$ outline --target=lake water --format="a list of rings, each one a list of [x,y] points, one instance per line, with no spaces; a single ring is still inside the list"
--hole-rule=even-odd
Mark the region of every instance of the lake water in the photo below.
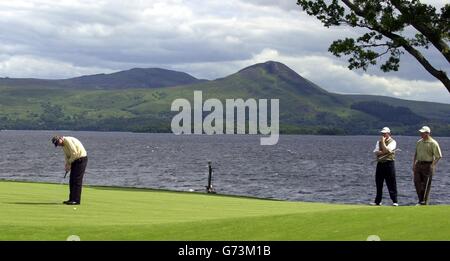
[[[211,160],[214,169],[213,180],[214,187],[219,194],[242,195],[286,200],[324,202],[353,203],[368,203],[375,198],[375,184],[374,180],[375,164],[371,164],[373,157],[372,151],[378,138],[374,136],[330,136],[282,135],[277,146],[261,146],[259,137],[246,135],[190,135],[178,136],[171,134],[141,134],[135,133],[40,131],[0,131],[0,179],[63,183],[64,169],[63,153],[61,148],[55,149],[49,139],[56,134],[78,137],[88,150],[89,162],[85,177],[85,184],[152,188],[185,191],[205,191],[208,171],[207,162]],[[412,179],[411,167],[415,144],[419,137],[399,136],[395,138],[401,151],[397,155],[396,165],[399,196],[399,203],[403,205],[416,204],[417,198]],[[431,197],[431,204],[450,204],[450,164],[447,157],[450,153],[450,137],[436,137],[441,147],[444,158],[440,161],[432,184]],[[386,187],[384,191],[384,202],[391,204]]]

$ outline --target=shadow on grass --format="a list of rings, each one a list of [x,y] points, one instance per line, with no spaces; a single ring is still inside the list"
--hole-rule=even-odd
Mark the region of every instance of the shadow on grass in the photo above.
[[[48,202],[10,202],[6,204],[24,205],[63,205],[62,203]]]
[[[136,191],[153,192],[163,192],[185,194],[192,194],[214,196],[235,198],[252,199],[272,201],[288,201],[286,200],[271,198],[262,198],[254,196],[245,195],[241,195],[219,194],[221,193],[214,194],[210,194],[203,192],[206,190],[196,190],[192,192],[186,191],[180,191],[167,189],[147,188],[130,187],[112,186],[90,185],[83,185],[83,187],[99,190],[125,191],[136,192]],[[56,183],[48,182],[24,181],[20,180],[9,180],[0,178],[0,182],[22,183],[31,184],[37,184],[58,185],[62,185],[67,186],[67,184]],[[32,203],[28,205],[38,205],[38,203]],[[322,202],[306,202],[309,203],[324,203]],[[51,203],[40,204],[43,205],[51,205]],[[52,204],[58,204],[57,202]]]
[[[286,201],[284,200],[277,199],[271,198],[262,198],[253,196],[243,195],[235,195],[215,193],[207,193],[197,190],[191,192],[185,191],[180,191],[167,189],[153,188],[146,188],[128,187],[110,186],[88,185],[83,186],[88,187],[92,189],[100,190],[121,191],[140,192],[138,191],[147,192],[163,192],[181,194],[192,194],[210,196],[228,197],[232,198],[251,199],[261,200],[274,201]]]

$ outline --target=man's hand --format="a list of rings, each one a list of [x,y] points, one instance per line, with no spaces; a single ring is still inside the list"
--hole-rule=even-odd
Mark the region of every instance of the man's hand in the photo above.
[[[71,165],[69,164],[65,164],[65,171],[68,172],[71,170]]]
[[[435,172],[436,164],[434,161],[431,165],[432,172],[432,176]]]

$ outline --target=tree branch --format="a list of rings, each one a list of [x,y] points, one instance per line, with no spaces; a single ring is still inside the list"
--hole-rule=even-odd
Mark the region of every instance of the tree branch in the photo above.
[[[433,28],[431,28],[425,24],[417,21],[417,20],[413,18],[408,22],[421,33],[428,38],[430,42],[439,50],[449,63],[450,63],[450,51],[449,47],[446,42],[441,39],[442,38],[435,34]],[[408,8],[401,3],[401,1],[397,0],[391,0],[392,5],[399,10],[402,14],[407,15],[414,17],[410,12],[410,8]]]
[[[380,58],[380,57],[385,55],[386,54],[394,48],[396,47],[389,46],[391,47],[387,48],[385,52],[378,54],[376,58]]]
[[[419,63],[431,74],[442,82],[447,89],[450,94],[450,80],[447,75],[444,71],[438,70],[430,64],[426,58],[421,54],[421,52],[416,49],[409,44],[400,36],[391,33],[391,36],[384,34],[386,33],[380,32],[384,35],[385,35],[395,41],[399,41],[398,40],[402,41],[401,46],[413,56],[414,56]],[[397,38],[397,37],[401,38],[401,40]]]
[[[373,47],[377,47],[388,46],[390,50],[391,49],[393,48],[392,44],[388,43],[384,43],[382,44],[366,44],[358,45],[358,47],[367,48]]]
[[[431,65],[429,61],[423,56],[421,52],[416,49],[412,46],[401,36],[391,32],[384,29],[378,24],[374,24],[369,26],[374,30],[380,33],[394,41],[398,45],[402,47],[416,59],[429,73],[442,82],[450,94],[450,80],[445,72],[437,69]],[[365,18],[364,12],[357,7],[354,3],[348,0],[341,0],[343,3],[359,16]]]

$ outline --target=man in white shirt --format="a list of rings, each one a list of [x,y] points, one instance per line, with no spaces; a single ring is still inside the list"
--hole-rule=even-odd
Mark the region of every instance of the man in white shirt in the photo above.
[[[382,196],[384,181],[386,181],[387,189],[388,187],[389,194],[394,206],[398,206],[397,193],[395,166],[394,162],[395,160],[395,156],[396,142],[391,136],[391,130],[387,127],[385,127],[380,131],[382,135],[377,143],[373,152],[377,158],[376,176],[375,178],[376,182],[377,194],[375,200],[371,205],[375,205],[380,206],[382,201]]]

